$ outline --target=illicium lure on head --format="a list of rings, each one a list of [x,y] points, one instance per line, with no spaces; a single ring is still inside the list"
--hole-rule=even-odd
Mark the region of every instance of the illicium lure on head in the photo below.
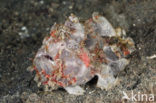
[[[125,57],[130,54],[134,51],[134,43],[132,39],[128,37],[123,36],[120,27],[116,31],[104,16],[102,16],[95,12],[90,19],[85,21],[84,23],[80,23],[78,18],[75,15],[71,14],[64,24],[54,24],[52,28],[49,36],[44,39],[41,47],[38,51],[33,61],[33,68],[36,72],[35,80],[38,84],[38,86],[44,86],[46,90],[53,90],[59,87],[63,87],[68,93],[78,95],[82,95],[85,91],[79,85],[84,84],[92,79],[95,75],[98,76],[97,87],[108,90],[114,86],[118,82],[117,75],[118,73],[125,68],[125,66],[130,62]]]

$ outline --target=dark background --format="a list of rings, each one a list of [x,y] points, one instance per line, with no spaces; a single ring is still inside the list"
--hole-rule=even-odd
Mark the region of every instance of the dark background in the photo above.
[[[23,102],[32,103],[38,103],[39,101],[45,103],[95,103],[95,101],[98,103],[120,102],[122,97],[122,91],[126,91],[127,93],[131,93],[131,90],[138,92],[138,91],[146,93],[156,93],[156,59],[149,59],[146,57],[156,54],[156,0],[63,0],[0,0],[0,103],[19,103]],[[73,13],[79,17],[81,21],[88,19],[94,11],[96,11],[105,16],[112,24],[115,28],[120,27],[126,30],[128,36],[130,36],[135,41],[136,51],[132,54],[131,58],[131,62],[124,71],[120,73],[119,77],[122,81],[118,85],[111,90],[107,91],[101,90],[95,86],[97,77],[90,82],[83,86],[85,88],[86,92],[84,96],[79,96],[69,95],[68,93],[61,89],[51,92],[45,92],[40,88],[38,88],[36,83],[33,81],[34,73],[27,72],[27,68],[32,64],[32,60],[35,54],[41,45],[43,39],[49,32],[51,27],[55,22],[59,23],[63,23],[68,16]]]

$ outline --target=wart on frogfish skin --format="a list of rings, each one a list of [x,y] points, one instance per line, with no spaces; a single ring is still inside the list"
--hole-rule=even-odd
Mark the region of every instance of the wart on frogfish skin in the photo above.
[[[33,61],[33,67],[36,72],[35,80],[38,84],[38,86],[44,86],[46,91],[50,91],[58,88],[59,87],[63,88],[70,94],[80,95],[84,94],[85,90],[79,86],[82,84],[84,84],[89,81],[95,76],[98,76],[97,87],[107,90],[113,87],[119,79],[115,76],[129,64],[129,60],[124,57],[132,53],[135,49],[133,40],[129,37],[123,36],[121,32],[116,32],[116,31],[106,18],[100,15],[96,12],[94,12],[91,19],[86,20],[84,23],[80,23],[78,17],[72,14],[65,22],[64,24],[55,24],[53,25],[49,36],[44,39],[41,47],[38,51]]]

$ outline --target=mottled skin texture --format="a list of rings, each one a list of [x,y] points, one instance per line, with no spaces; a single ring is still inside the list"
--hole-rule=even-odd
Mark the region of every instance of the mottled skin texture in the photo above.
[[[42,46],[38,51],[34,59],[33,66],[36,71],[36,76],[35,80],[37,81],[39,86],[43,85],[47,88],[51,87],[51,90],[56,89],[59,87],[62,87],[66,89],[68,93],[73,94],[80,95],[84,93],[84,90],[78,85],[84,84],[90,80],[96,75],[98,76],[97,88],[98,86],[102,89],[109,89],[116,84],[118,79],[114,77],[122,70],[124,69],[129,62],[125,57],[131,53],[134,49],[134,44],[132,40],[128,38],[122,37],[122,34],[118,35],[117,34],[114,29],[111,25],[107,20],[107,19],[102,16],[98,15],[98,13],[93,13],[93,17],[85,22],[84,23],[80,23],[77,17],[72,14],[66,21],[64,25],[59,25],[55,24],[51,30],[50,36],[45,38]]]

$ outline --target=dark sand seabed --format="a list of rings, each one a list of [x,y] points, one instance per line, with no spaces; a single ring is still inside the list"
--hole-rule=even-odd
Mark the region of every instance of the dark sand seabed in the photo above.
[[[132,91],[137,94],[139,92],[143,94],[155,94],[155,103],[156,101],[156,58],[151,59],[147,58],[155,54],[156,54],[156,0],[64,0],[66,1],[60,0],[0,0],[0,103],[67,103],[120,103],[123,95],[121,91],[125,91],[130,96]],[[107,91],[96,88],[96,77],[91,81],[82,87],[86,90],[85,95],[79,96],[69,95],[66,91],[62,89],[56,90],[52,92],[44,92],[42,88],[38,88],[36,83],[33,80],[35,73],[31,73],[26,70],[28,66],[32,65],[32,59],[40,46],[44,37],[49,33],[51,27],[55,22],[59,23],[63,23],[69,14],[72,13],[76,14],[82,20],[88,19],[94,11],[98,11],[98,12],[106,17],[111,22],[114,27],[121,27],[125,29],[128,36],[132,37],[135,42],[136,47],[136,51],[131,55],[131,61],[124,71],[123,71],[118,75],[121,80],[120,84],[116,86],[111,90]],[[131,103],[129,100],[127,103]]]

